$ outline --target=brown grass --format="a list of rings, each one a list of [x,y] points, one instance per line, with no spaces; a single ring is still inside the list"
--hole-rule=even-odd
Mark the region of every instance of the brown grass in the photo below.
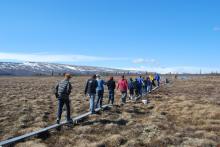
[[[136,146],[148,146],[152,147],[165,146],[217,146],[220,142],[220,77],[193,77],[188,80],[176,80],[171,84],[163,87],[159,90],[148,96],[150,104],[144,106],[141,102],[129,103],[122,107],[114,106],[111,110],[102,112],[94,116],[90,116],[72,128],[64,126],[60,132],[54,130],[49,133],[44,135],[39,138],[35,138],[28,141],[16,144],[16,146],[47,146],[51,147],[70,146],[83,146],[87,147],[96,146]],[[51,89],[60,78],[54,77],[0,77],[0,111],[0,141],[11,137],[27,133],[55,123],[57,107],[57,102],[52,93]],[[73,91],[71,95],[71,105],[72,115],[76,116],[88,111],[88,98],[84,101],[82,100],[85,81],[89,77],[74,77],[71,81],[73,84]],[[119,96],[117,93],[116,102],[119,102]],[[105,96],[107,98],[107,89]],[[108,101],[105,98],[105,103]]]

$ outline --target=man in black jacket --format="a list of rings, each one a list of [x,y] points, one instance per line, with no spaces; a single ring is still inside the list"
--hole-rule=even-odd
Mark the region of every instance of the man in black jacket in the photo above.
[[[113,77],[110,77],[110,79],[107,83],[107,85],[109,92],[109,98],[108,102],[109,104],[111,100],[111,102],[112,106],[114,102],[114,91],[116,87],[115,81],[114,81]]]
[[[85,95],[86,95],[88,94],[90,98],[90,110],[92,114],[95,114],[95,103],[96,89],[98,85],[96,78],[96,75],[93,75],[92,78],[87,81],[85,89]]]

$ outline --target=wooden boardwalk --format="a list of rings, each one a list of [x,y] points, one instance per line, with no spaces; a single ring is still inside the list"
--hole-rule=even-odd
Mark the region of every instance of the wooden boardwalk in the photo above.
[[[67,124],[69,123],[66,121],[64,121],[59,124],[56,124],[49,126],[45,128],[39,129],[41,130],[36,131],[20,136],[13,138],[3,141],[0,142],[0,146],[8,145],[24,140],[38,135],[39,134],[49,131],[49,130],[57,128]],[[74,118],[73,117],[73,122],[76,122],[92,114],[90,113],[92,112],[87,112],[87,113],[80,115]],[[110,107],[112,106],[110,105],[105,105],[101,106],[105,109],[105,108]],[[97,112],[101,110],[101,109],[102,108],[98,108],[94,110]]]

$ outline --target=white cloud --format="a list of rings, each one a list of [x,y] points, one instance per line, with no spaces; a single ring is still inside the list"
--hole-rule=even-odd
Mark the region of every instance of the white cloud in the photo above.
[[[135,64],[146,64],[159,66],[159,64],[155,59],[151,59],[137,58],[139,59],[134,59],[132,62]]]
[[[217,26],[213,28],[213,31],[220,31],[220,27],[218,26]]]
[[[201,69],[202,73],[206,73],[217,72],[215,71],[220,72],[220,68],[215,68],[199,67],[187,66],[183,66],[167,67],[153,67],[139,66],[141,67],[137,67],[125,68],[123,69],[130,70],[145,71],[152,72],[156,72],[164,74],[172,72],[170,73],[186,73],[199,74]]]
[[[106,57],[90,56],[84,55],[66,54],[57,54],[39,53],[1,53],[0,51],[0,60],[9,60],[24,61],[41,62],[84,62],[101,61],[115,61],[126,60],[126,58],[114,58]]]

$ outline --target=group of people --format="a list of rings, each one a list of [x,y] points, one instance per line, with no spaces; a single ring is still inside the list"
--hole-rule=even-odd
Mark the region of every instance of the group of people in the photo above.
[[[121,77],[116,86],[116,83],[114,79],[115,78],[111,76],[107,82],[102,79],[100,75],[93,75],[86,83],[85,89],[84,92],[85,96],[89,96],[90,104],[90,110],[92,114],[95,114],[95,108],[99,108],[102,107],[103,100],[104,96],[104,87],[107,86],[108,90],[108,104],[114,104],[115,90],[116,89],[120,91],[121,95],[121,105],[125,105],[127,97],[129,90],[129,99],[131,100],[135,100],[135,101],[139,98],[140,98],[145,94],[149,93],[152,89],[153,86],[160,86],[160,75],[156,73],[153,75],[149,75],[144,78],[141,76],[138,77],[133,80],[133,78],[129,78],[128,82],[124,75]],[[65,78],[56,85],[55,90],[55,94],[58,100],[58,104],[57,123],[59,124],[61,119],[62,111],[64,104],[66,105],[67,116],[67,120],[69,123],[73,123],[73,122],[70,116],[70,105],[69,96],[71,92],[72,88],[70,81],[70,79],[73,77],[69,74],[65,74]]]

